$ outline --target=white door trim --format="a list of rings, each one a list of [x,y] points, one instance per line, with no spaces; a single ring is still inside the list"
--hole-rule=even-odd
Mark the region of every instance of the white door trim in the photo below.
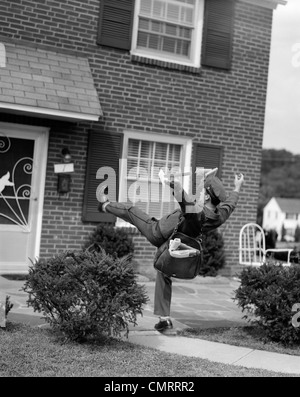
[[[35,143],[33,162],[32,185],[33,189],[31,193],[32,198],[37,198],[36,204],[34,210],[38,214],[35,223],[32,227],[35,228],[34,239],[32,237],[30,251],[33,255],[32,259],[38,258],[40,251],[40,247],[42,228],[42,223],[44,199],[46,174],[48,152],[49,132],[50,128],[24,125],[21,124],[5,123],[0,122],[0,134],[2,135],[6,133],[11,137],[22,138],[22,132],[24,132],[24,138],[34,139]],[[1,264],[0,273],[23,273],[28,271],[24,265],[19,263],[14,264],[2,262]],[[31,205],[30,211],[33,210]]]

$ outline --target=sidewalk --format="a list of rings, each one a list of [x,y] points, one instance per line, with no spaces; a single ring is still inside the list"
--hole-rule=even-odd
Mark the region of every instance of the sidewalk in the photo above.
[[[196,357],[226,364],[263,369],[290,374],[300,374],[300,356],[295,356],[261,351],[198,339],[176,336],[175,332],[168,335],[162,334],[154,330],[154,325],[158,320],[153,314],[153,305],[154,283],[141,276],[139,282],[145,285],[150,299],[148,305],[144,308],[143,315],[138,317],[138,326],[130,326],[129,342],[157,349],[163,351],[192,357]],[[233,301],[234,291],[239,285],[238,281],[221,277],[213,277],[199,278],[187,282],[174,280],[173,285],[172,312],[171,312],[174,328],[178,330],[188,327],[197,327],[202,328],[236,326],[247,325],[246,321],[242,319],[243,314]],[[8,280],[0,276],[0,298],[9,295],[11,301],[14,305],[8,316],[8,321],[19,322],[41,327],[46,324],[39,313],[34,313],[32,309],[27,307],[26,300],[28,295],[19,290],[25,282]]]

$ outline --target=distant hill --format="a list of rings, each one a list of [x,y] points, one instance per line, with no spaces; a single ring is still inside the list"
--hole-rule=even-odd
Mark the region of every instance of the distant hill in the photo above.
[[[300,155],[295,155],[285,150],[267,149],[263,149],[262,154],[260,188],[259,195],[257,217],[257,221],[260,225],[262,222],[262,211],[267,202],[274,196],[278,197],[293,198],[300,198]]]

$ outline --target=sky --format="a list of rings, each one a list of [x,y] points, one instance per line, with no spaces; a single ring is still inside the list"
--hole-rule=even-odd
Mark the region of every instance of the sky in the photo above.
[[[284,149],[294,154],[300,154],[300,0],[287,0],[287,5],[278,5],[273,14],[273,22],[268,84],[263,149]]]

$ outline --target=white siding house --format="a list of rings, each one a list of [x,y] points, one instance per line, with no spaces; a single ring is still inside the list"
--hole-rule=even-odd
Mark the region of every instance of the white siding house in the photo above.
[[[263,228],[266,230],[275,229],[278,234],[278,240],[281,240],[282,234],[282,227],[283,225],[286,231],[286,236],[294,237],[297,224],[300,228],[300,199],[290,198],[279,198],[273,197],[266,205],[263,210]]]

